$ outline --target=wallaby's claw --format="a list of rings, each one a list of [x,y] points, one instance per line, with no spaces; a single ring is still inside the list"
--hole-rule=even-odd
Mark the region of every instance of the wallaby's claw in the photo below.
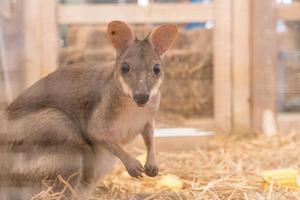
[[[132,160],[127,163],[126,168],[130,176],[137,178],[139,178],[143,177],[142,174],[144,172],[144,168],[143,167],[139,161],[135,159]]]
[[[156,164],[148,163],[146,163],[145,166],[145,174],[151,177],[154,177],[158,175],[159,168],[158,167]]]

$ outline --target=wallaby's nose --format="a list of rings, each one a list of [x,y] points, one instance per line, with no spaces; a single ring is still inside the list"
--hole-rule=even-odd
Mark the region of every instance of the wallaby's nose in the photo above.
[[[134,100],[139,106],[143,106],[148,102],[150,95],[147,93],[138,93],[134,94]]]

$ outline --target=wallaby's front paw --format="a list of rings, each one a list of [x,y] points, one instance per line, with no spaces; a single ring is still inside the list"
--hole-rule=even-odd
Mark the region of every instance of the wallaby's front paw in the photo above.
[[[159,168],[158,167],[156,163],[154,162],[146,162],[145,167],[145,174],[151,177],[154,177],[158,175]]]
[[[131,159],[133,160],[128,161],[126,165],[125,166],[130,176],[137,178],[142,177],[143,177],[142,174],[144,172],[144,168],[143,167],[139,161],[135,159]]]

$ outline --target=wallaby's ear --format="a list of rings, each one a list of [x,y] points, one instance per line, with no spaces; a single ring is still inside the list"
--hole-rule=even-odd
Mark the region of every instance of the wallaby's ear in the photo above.
[[[132,29],[129,25],[124,22],[120,21],[112,21],[108,24],[107,28],[107,32],[109,40],[111,41],[117,53],[121,53],[122,52],[133,42],[135,37]]]
[[[163,55],[168,49],[176,39],[178,34],[178,29],[176,25],[172,24],[164,24],[159,26],[153,30],[149,37],[149,41],[158,53],[159,55]]]

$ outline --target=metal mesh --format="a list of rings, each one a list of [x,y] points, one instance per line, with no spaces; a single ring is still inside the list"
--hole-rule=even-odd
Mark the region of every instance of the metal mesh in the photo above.
[[[300,36],[300,22],[282,22],[277,25],[277,32],[279,29],[278,40],[278,45],[277,68],[277,103],[279,112],[300,112]]]

